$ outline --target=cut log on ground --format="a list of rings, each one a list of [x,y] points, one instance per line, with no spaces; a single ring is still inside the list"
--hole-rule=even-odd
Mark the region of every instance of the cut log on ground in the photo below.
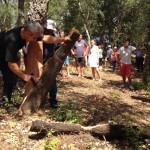
[[[58,122],[56,123],[45,122],[40,120],[37,120],[32,122],[32,127],[31,125],[30,131],[37,132],[48,132],[52,130],[56,132],[54,133],[73,134],[71,133],[77,134],[80,132],[88,132],[94,136],[96,136],[102,138],[105,136],[105,137],[109,138],[113,138],[122,139],[125,137],[127,130],[128,126],[124,125],[118,125],[104,124],[93,126],[85,127],[78,124],[70,124]],[[140,132],[140,136],[144,138],[146,138],[150,137],[150,126],[129,126],[133,128],[131,129],[136,132],[138,129]]]
[[[59,48],[58,49],[52,58],[48,59],[44,66],[42,75],[36,86],[34,87],[27,97],[24,103],[22,104],[21,109],[25,114],[39,110],[40,107],[44,102],[51,86],[51,85],[59,72],[60,72],[62,66],[66,57],[69,53],[71,49],[74,45],[78,38],[80,34],[78,30],[74,29],[72,29],[69,34],[71,41],[68,41],[66,42]]]

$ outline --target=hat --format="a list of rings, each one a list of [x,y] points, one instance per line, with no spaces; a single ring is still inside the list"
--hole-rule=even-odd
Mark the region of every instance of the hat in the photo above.
[[[108,45],[108,48],[111,48],[111,45]]]
[[[114,45],[114,49],[117,49],[116,45],[115,47]]]
[[[44,26],[46,29],[50,29],[56,31],[56,22],[52,20],[47,20],[45,24],[44,25]]]

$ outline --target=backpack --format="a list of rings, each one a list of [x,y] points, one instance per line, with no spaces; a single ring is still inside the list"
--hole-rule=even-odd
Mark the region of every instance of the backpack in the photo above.
[[[117,51],[113,51],[111,55],[111,61],[117,61]]]

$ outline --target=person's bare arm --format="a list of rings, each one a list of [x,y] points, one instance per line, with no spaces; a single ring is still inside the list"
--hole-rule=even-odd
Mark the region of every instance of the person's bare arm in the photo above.
[[[32,75],[25,74],[21,71],[17,63],[8,62],[8,65],[11,70],[25,81],[26,81],[30,80],[31,76]]]
[[[84,52],[84,56],[87,56],[89,52],[89,47],[87,47],[89,46],[85,47]]]
[[[48,35],[44,35],[43,39],[41,40],[45,43],[59,43],[67,41],[70,41],[70,37],[66,36],[67,37],[55,37]]]
[[[74,55],[75,54],[73,49],[71,49],[71,54]]]

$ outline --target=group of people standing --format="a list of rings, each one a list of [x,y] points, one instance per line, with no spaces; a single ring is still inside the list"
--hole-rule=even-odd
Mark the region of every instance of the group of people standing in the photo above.
[[[127,86],[126,82],[126,78],[128,78],[128,86],[130,90],[134,90],[134,88],[132,85],[131,79],[132,65],[132,54],[134,54],[136,59],[137,71],[143,72],[143,67],[144,57],[143,53],[140,48],[140,47],[135,48],[135,47],[130,45],[130,40],[128,39],[125,40],[123,46],[119,48],[116,46],[115,45],[112,49],[110,44],[106,47],[108,48],[106,52],[106,58],[103,56],[104,52],[103,45],[99,45],[97,46],[96,40],[92,39],[90,44],[91,46],[90,48],[83,39],[80,38],[83,36],[80,36],[78,41],[76,43],[74,49],[74,51],[72,52],[75,57],[77,67],[78,77],[84,76],[83,75],[83,70],[85,63],[85,59],[87,56],[88,60],[88,64],[90,68],[91,66],[92,75],[92,79],[95,80],[96,80],[96,73],[99,81],[102,81],[101,76],[101,72],[103,64],[103,60],[105,63],[105,59],[110,67],[112,67],[112,71],[115,72],[116,72],[118,66],[118,68],[122,77],[123,84],[119,87],[122,88],[123,88]]]
[[[39,79],[42,73],[43,65],[49,58],[53,57],[54,53],[62,43],[71,39],[64,35],[64,31],[60,31],[58,36],[55,33],[56,29],[56,25],[55,21],[51,20],[47,20],[43,25],[35,21],[29,21],[26,25],[12,29],[7,32],[0,32],[0,70],[2,74],[3,78],[3,94],[2,98],[0,102],[5,105],[7,99],[11,103],[11,99],[13,88],[15,84],[15,75],[17,75],[23,79],[26,83],[26,96],[34,86],[31,80],[32,77]],[[97,45],[96,40],[91,40],[90,47],[88,45],[82,38],[81,34],[71,51],[72,55],[74,55],[77,69],[78,77],[84,77],[84,72],[85,62],[86,60],[91,68],[92,79],[96,81],[96,74],[98,78],[98,81],[102,81],[101,73],[100,72],[102,68],[103,60],[103,45]],[[143,67],[141,63],[143,64],[143,56],[142,52],[134,47],[129,45],[129,40],[126,40],[123,46],[119,49],[115,46],[112,50],[110,45],[108,46],[107,55],[107,60],[111,62],[113,66],[113,71],[117,70],[116,69],[116,63],[119,62],[120,74],[122,76],[123,82],[122,88],[126,86],[126,76],[128,79],[129,87],[132,91],[134,89],[131,84],[131,55],[133,51],[136,55],[137,65],[138,71],[143,71]],[[56,79],[55,79],[50,89],[49,94],[49,100],[51,108],[56,108],[58,102],[56,98],[57,92],[57,88]],[[25,59],[25,63],[26,69],[24,73],[19,67],[17,54],[19,50],[24,48],[24,46],[26,50]],[[71,77],[69,71],[69,58],[68,55],[64,63],[68,69],[67,72],[68,77]],[[88,60],[85,59],[88,58]]]

